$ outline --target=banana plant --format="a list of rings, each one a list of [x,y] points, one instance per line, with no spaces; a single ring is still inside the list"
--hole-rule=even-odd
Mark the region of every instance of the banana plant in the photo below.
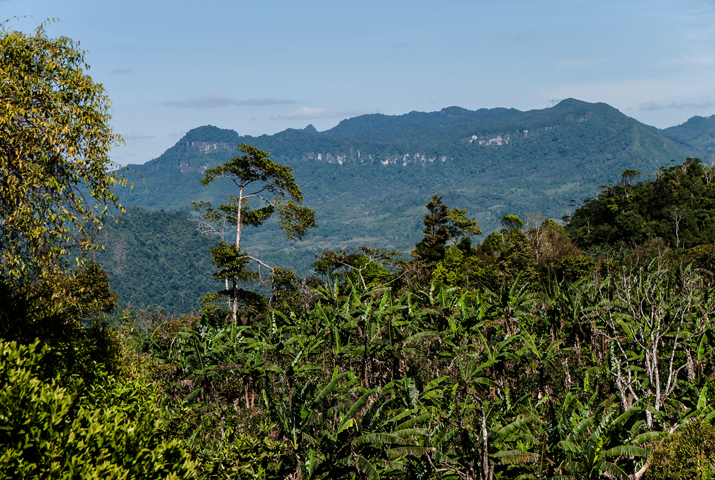
[[[537,384],[539,392],[539,398],[545,397],[548,393],[546,389],[547,378],[551,379],[560,374],[563,367],[556,359],[574,353],[569,349],[559,349],[563,340],[557,340],[549,343],[548,339],[539,339],[534,335],[527,332],[521,332],[520,337],[526,347],[525,356],[529,362],[528,370],[537,372]]]
[[[515,335],[524,328],[529,328],[533,321],[533,315],[531,315],[536,297],[535,293],[529,291],[528,284],[522,282],[522,275],[520,272],[511,285],[505,284],[501,285],[499,291],[494,291],[484,287],[485,300],[491,307],[488,312],[489,317],[495,320],[503,323],[509,335]]]
[[[290,391],[285,391],[285,382],[278,382],[276,378],[265,377],[265,381],[262,391],[263,402],[265,407],[270,413],[272,418],[276,420],[282,437],[287,441],[299,464],[301,463],[300,455],[305,449],[306,445],[315,444],[316,430],[321,421],[324,412],[329,411],[328,404],[329,399],[334,402],[342,396],[342,391],[356,382],[355,377],[349,372],[339,373],[337,367],[330,381],[319,390],[311,383],[295,384]]]
[[[289,444],[296,464],[304,479],[323,478],[344,478],[353,475],[363,478],[393,478],[395,473],[404,469],[406,457],[425,455],[434,449],[423,444],[427,428],[421,427],[433,416],[421,405],[420,398],[428,399],[436,395],[439,382],[428,385],[424,392],[417,392],[414,382],[404,381],[392,382],[384,387],[368,389],[359,386],[357,377],[347,372],[340,374],[336,368],[331,379],[321,390],[309,384],[298,385],[287,395],[278,393],[278,388],[263,388],[264,403],[278,423],[282,435]]]
[[[547,317],[548,329],[553,337],[562,337],[567,344],[573,345],[575,353],[580,356],[582,348],[590,342],[592,334],[590,325],[586,318],[587,309],[592,306],[588,293],[592,285],[584,278],[575,282],[564,282],[552,281],[542,285],[541,294]]]
[[[334,463],[352,466],[364,477],[373,478],[393,478],[406,468],[412,459],[429,454],[433,449],[425,444],[426,427],[433,414],[420,403],[421,394],[434,394],[436,385],[428,385],[425,391],[419,392],[413,382],[408,379],[402,379],[391,383],[382,388],[376,388],[366,391],[358,400],[354,402],[336,424],[335,437],[338,445],[342,434],[342,442],[347,448],[342,451],[342,458],[334,458]],[[334,472],[327,478],[334,478]]]
[[[639,404],[619,415],[616,407],[598,407],[594,409],[590,404],[583,404],[569,392],[559,408],[552,408],[549,422],[545,426],[549,439],[549,450],[546,454],[551,456],[555,479],[600,479],[605,474],[615,478],[624,479],[630,478],[627,470],[635,471],[640,459],[647,457],[647,451],[640,446],[657,436],[657,432],[647,431],[644,414],[647,407],[643,404]]]

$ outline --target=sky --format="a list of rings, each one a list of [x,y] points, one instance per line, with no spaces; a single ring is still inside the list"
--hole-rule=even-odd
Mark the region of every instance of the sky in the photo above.
[[[8,28],[29,33],[50,18],[45,31],[52,37],[66,36],[81,43],[93,80],[103,85],[112,103],[112,128],[122,135],[126,145],[113,147],[111,159],[118,164],[140,164],[157,157],[177,142],[189,129],[209,124],[254,136],[313,125],[321,132],[347,118],[369,113],[399,115],[414,111],[435,111],[452,105],[470,109],[504,107],[522,110],[540,109],[566,98],[609,104],[641,122],[661,128],[679,124],[694,116],[715,115],[715,0],[640,1],[630,0],[441,0],[283,1],[85,0],[0,0],[0,19],[9,19]]]

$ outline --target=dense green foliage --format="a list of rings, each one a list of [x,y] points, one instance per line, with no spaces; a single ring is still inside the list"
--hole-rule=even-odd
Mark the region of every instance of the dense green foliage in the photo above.
[[[2,450],[0,457],[0,470],[5,478],[102,479],[183,479],[193,477],[195,465],[182,448],[180,440],[162,441],[158,434],[160,412],[154,404],[148,401],[140,412],[134,412],[112,405],[102,405],[92,408],[80,404],[74,388],[60,386],[58,378],[48,379],[43,377],[42,359],[48,349],[39,350],[37,343],[26,346],[0,341],[0,413],[0,443]],[[122,395],[132,395],[128,385],[123,387]]]
[[[692,428],[715,417],[711,378],[715,373],[712,321],[715,311],[712,274],[682,262],[699,244],[686,251],[657,237],[670,254],[646,249],[638,250],[639,262],[582,253],[566,229],[542,217],[505,215],[500,230],[473,247],[468,237],[449,233],[448,212],[456,212],[465,226],[469,212],[450,208],[437,196],[427,204],[422,251],[430,253],[405,262],[393,253],[367,248],[323,252],[315,265],[325,282],[293,287],[299,301],[271,303],[271,309],[240,326],[197,317],[157,324],[136,339],[138,348],[163,366],[152,376],[176,406],[191,404],[175,430],[192,434],[191,449],[202,458],[200,468],[208,476],[230,471],[239,478],[250,478],[250,472],[241,472],[230,448],[244,449],[249,438],[258,448],[250,452],[265,478],[604,478],[663,478],[710,474],[709,444],[694,444]],[[648,189],[662,179],[690,172],[694,184],[708,173],[691,159],[682,167],[666,170],[657,180],[627,187]],[[573,219],[586,218],[597,199],[574,212]],[[591,217],[591,228],[603,228],[611,217]],[[691,463],[681,453],[686,447],[700,451]],[[217,441],[215,430],[228,431],[229,442]],[[635,236],[612,240],[639,245]],[[272,443],[258,444],[268,430]],[[601,251],[618,246],[601,242]]]
[[[668,244],[676,248],[715,243],[715,171],[704,167],[698,159],[688,159],[684,164],[667,168],[662,168],[648,181],[634,185],[629,184],[625,179],[618,184],[606,186],[596,198],[589,199],[570,219],[568,231],[580,246],[584,248],[602,244],[628,243],[632,246],[641,245],[656,238],[662,238]]]
[[[715,473],[715,427],[709,423],[701,422],[694,422],[687,425],[683,430],[663,439],[656,443],[652,456],[652,466],[644,478],[685,478],[702,480],[712,478]]]
[[[128,207],[125,214],[118,215],[106,222],[97,238],[106,248],[93,253],[94,257],[111,276],[112,289],[116,291],[123,305],[149,309],[161,308],[173,314],[196,312],[200,309],[200,298],[219,289],[222,285],[212,278],[213,268],[209,251],[216,243],[216,239],[197,232],[197,224],[189,219],[186,212],[147,211],[134,207]]]
[[[0,29],[0,155],[0,277],[21,282],[28,276],[63,268],[70,250],[80,255],[94,245],[82,229],[100,226],[103,211],[96,212],[94,202],[102,204],[116,204],[117,198],[111,189],[118,183],[124,183],[117,174],[108,171],[110,147],[120,139],[109,127],[109,102],[101,84],[95,84],[85,72],[84,54],[73,41],[67,38],[49,39],[41,27],[32,35]],[[88,198],[80,191],[82,187],[88,194]]]
[[[646,368],[647,359],[638,357],[639,343],[621,336],[620,330],[637,321],[625,304],[610,304],[602,296],[603,288],[625,293],[630,288],[598,280],[540,292],[527,289],[517,282],[499,294],[483,290],[471,295],[444,290],[405,292],[401,297],[384,288],[363,291],[358,284],[321,288],[313,308],[300,315],[283,315],[279,310],[247,327],[189,325],[165,336],[164,347],[152,340],[160,331],[152,330],[141,345],[167,366],[159,379],[179,404],[186,398],[204,398],[184,420],[190,424],[184,429],[210,438],[217,427],[233,429],[234,435],[260,427],[262,421],[273,422],[273,437],[284,444],[284,451],[273,451],[270,478],[298,477],[309,478],[510,478],[535,478],[584,473],[591,479],[608,472],[619,476],[639,469],[645,460],[644,446],[660,432],[690,417],[707,418],[712,411],[701,392],[712,369],[710,347],[702,341],[709,333],[713,302],[698,300],[700,321],[689,310],[680,326],[685,342],[663,337],[655,360],[665,369],[670,350],[677,353],[675,367],[682,377],[660,406],[651,395],[637,401],[619,391],[621,356],[618,349],[625,348],[632,369]],[[680,285],[702,295],[702,281],[685,272]],[[679,311],[681,298],[675,298],[660,313],[664,318]],[[689,374],[687,351],[702,351]],[[611,327],[606,320],[609,313],[621,315],[623,324]],[[646,377],[639,382],[636,393],[652,389],[653,383]],[[644,272],[646,285],[657,285],[658,272]]]

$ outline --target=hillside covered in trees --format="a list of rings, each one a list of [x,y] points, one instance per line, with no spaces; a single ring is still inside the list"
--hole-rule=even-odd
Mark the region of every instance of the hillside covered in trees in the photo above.
[[[308,276],[266,261],[260,242],[247,241],[254,233],[281,233],[289,243],[309,239],[319,220],[296,168],[282,164],[258,146],[243,144],[230,160],[210,164],[179,163],[173,174],[194,169],[206,192],[223,180],[222,195],[196,198],[192,219],[206,235],[185,239],[176,232],[187,212],[147,214],[122,205],[115,192],[124,179],[109,168],[108,149],[117,138],[109,128],[108,99],[86,74],[82,54],[70,39],[49,39],[40,28],[33,36],[11,31],[0,32],[2,71],[12,73],[2,85],[0,185],[0,471],[9,478],[394,479],[629,479],[712,478],[715,473],[715,365],[714,337],[715,169],[695,158],[660,168],[638,184],[639,165],[629,165],[559,223],[543,214],[501,210],[496,228],[489,228],[464,205],[433,192],[423,198],[410,255],[369,243],[319,250]],[[128,288],[153,289],[161,283],[192,297],[191,284],[214,284],[217,291],[200,299],[200,312],[176,316],[159,309],[119,308],[107,273],[94,261],[102,241],[117,236],[105,264],[128,273],[151,260],[121,254],[133,244],[150,241],[137,233],[158,223],[177,257],[184,242],[207,243],[208,257],[164,264],[155,282]],[[389,118],[374,117],[360,128],[344,125],[335,131],[359,139],[381,138],[375,130],[392,128]],[[475,112],[475,129],[492,122],[514,120],[515,111]],[[565,118],[575,125],[597,120],[601,106],[590,106],[593,116]],[[657,131],[634,129],[643,147]],[[416,115],[409,131],[420,137],[424,116]],[[136,233],[108,229],[113,216]],[[222,147],[197,145],[211,155]]]
[[[224,163],[234,156],[239,142],[267,151],[276,162],[292,167],[308,201],[317,212],[320,226],[313,234],[319,239],[306,238],[308,250],[315,244],[315,250],[348,245],[353,238],[371,241],[377,247],[404,250],[418,240],[420,211],[425,199],[437,192],[449,201],[469,209],[487,231],[495,230],[504,214],[524,215],[536,209],[551,218],[561,218],[572,199],[579,201],[593,194],[599,185],[616,181],[622,171],[633,167],[648,175],[674,159],[707,154],[668,138],[655,129],[626,116],[606,104],[593,104],[570,99],[548,109],[521,112],[513,109],[469,110],[453,107],[430,113],[413,112],[402,116],[367,115],[345,120],[332,129],[321,133],[310,127],[302,130],[291,129],[269,136],[240,136],[235,132],[207,126],[192,130],[157,159],[129,167],[143,178],[128,175],[134,189],[116,189],[125,204],[152,210],[189,210],[191,201],[222,199],[227,185],[219,182],[207,189],[199,184],[203,169]],[[284,249],[285,244],[277,244],[272,251]]]
[[[625,169],[638,169],[646,179],[674,159],[697,155],[705,158],[710,149],[696,138],[707,138],[709,118],[660,131],[642,124],[607,105],[565,100],[552,108],[523,112],[513,109],[483,109],[474,111],[453,107],[430,113],[413,112],[402,116],[366,115],[346,120],[334,128],[320,133],[311,127],[256,137],[240,136],[235,132],[208,126],[194,129],[157,159],[131,167],[129,177],[135,188],[116,188],[124,204],[138,206],[153,213],[132,210],[131,221],[108,222],[101,241],[108,247],[96,257],[110,275],[110,280],[123,299],[135,305],[160,305],[173,313],[196,311],[199,304],[186,300],[186,287],[159,282],[167,262],[186,269],[193,260],[210,261],[205,246],[193,233],[197,225],[179,215],[159,212],[190,210],[191,201],[221,201],[230,185],[219,180],[206,188],[199,183],[203,170],[226,162],[235,155],[237,143],[246,143],[269,152],[274,160],[291,167],[308,205],[316,211],[317,228],[311,230],[298,248],[280,235],[277,223],[272,220],[244,240],[267,261],[309,276],[315,255],[325,250],[346,249],[364,246],[408,253],[421,238],[420,226],[424,202],[437,192],[447,203],[466,208],[485,233],[497,231],[503,214],[513,214],[523,217],[536,212],[558,221],[586,198],[594,195],[602,184],[617,182]],[[137,263],[135,270],[119,269],[116,259],[128,254]],[[173,235],[165,235],[160,224],[174,222]],[[129,236],[138,240],[127,244]]]

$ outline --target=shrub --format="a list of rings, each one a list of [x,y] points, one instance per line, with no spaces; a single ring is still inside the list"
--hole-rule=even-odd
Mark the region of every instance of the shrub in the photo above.
[[[163,441],[160,436],[161,422],[157,408],[152,404],[145,406],[135,418],[129,418],[122,409],[115,408],[97,409],[80,406],[74,389],[59,386],[58,377],[46,382],[41,377],[41,360],[50,348],[39,346],[39,342],[28,345],[0,341],[0,469],[8,478],[99,479],[152,479],[191,478],[195,476],[195,464],[177,440]]]

